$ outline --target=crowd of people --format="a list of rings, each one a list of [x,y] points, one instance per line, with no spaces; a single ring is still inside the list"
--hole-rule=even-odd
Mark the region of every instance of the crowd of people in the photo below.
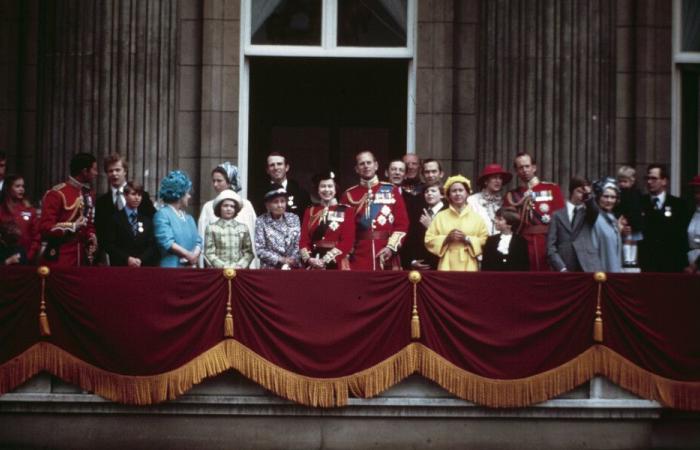
[[[332,270],[398,270],[612,272],[633,271],[697,273],[700,256],[700,174],[689,181],[695,197],[693,206],[668,193],[669,176],[665,165],[651,164],[645,173],[646,194],[636,187],[635,169],[623,165],[614,177],[604,177],[592,183],[584,177],[572,176],[566,199],[557,184],[538,179],[536,159],[526,152],[518,153],[512,163],[518,186],[506,192],[505,188],[515,175],[496,162],[485,166],[474,184],[460,173],[446,178],[439,161],[410,154],[389,162],[381,182],[378,161],[371,151],[362,151],[354,157],[358,183],[341,192],[335,174],[330,170],[314,175],[312,196],[289,176],[290,165],[284,155],[274,152],[266,158],[267,190],[252,202],[241,197],[241,177],[237,167],[226,161],[213,169],[210,177],[217,196],[204,204],[197,222],[188,212],[192,183],[185,171],[173,170],[160,181],[156,204],[138,181],[128,179],[129,164],[120,154],[111,154],[102,163],[109,185],[108,191],[95,199],[93,184],[98,174],[98,163],[93,155],[79,152],[70,161],[70,177],[44,193],[40,212],[25,198],[25,184],[22,175],[5,175],[7,157],[0,152],[0,261],[4,264],[39,264],[53,266],[107,265],[137,267],[144,266]]]

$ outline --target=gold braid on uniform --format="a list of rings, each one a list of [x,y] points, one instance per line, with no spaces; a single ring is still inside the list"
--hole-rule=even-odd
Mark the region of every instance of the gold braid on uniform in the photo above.
[[[398,252],[398,250],[400,246],[401,239],[407,234],[404,232],[394,231],[389,238],[386,246],[395,252]]]

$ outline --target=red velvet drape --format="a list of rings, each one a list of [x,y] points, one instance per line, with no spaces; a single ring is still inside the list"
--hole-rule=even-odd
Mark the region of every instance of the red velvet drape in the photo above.
[[[410,338],[414,289],[406,272],[274,271],[239,271],[230,283],[234,333],[231,340],[224,335],[229,282],[219,270],[100,268],[54,269],[46,279],[45,294],[50,335],[40,336],[38,320],[42,287],[35,267],[0,268],[0,378],[0,394],[41,370],[50,370],[119,400],[128,395],[130,383],[141,383],[138,377],[162,383],[140,384],[138,395],[128,401],[142,404],[175,397],[201,379],[234,367],[269,388],[298,401],[326,406],[343,403],[349,389],[359,395],[374,395],[414,371],[453,384],[458,395],[466,387],[458,378],[475,377],[492,382],[526,380],[551,386],[561,367],[567,368],[554,388],[541,389],[539,398],[529,396],[527,386],[503,401],[508,390],[483,397],[497,406],[518,405],[557,394],[597,372],[607,374],[620,382],[631,379],[629,388],[652,396],[661,381],[665,384],[662,400],[674,405],[673,396],[684,399],[677,403],[686,409],[700,408],[700,277],[681,275],[611,275],[599,285],[590,274],[520,273],[423,273],[415,291],[420,339]],[[603,324],[603,342],[593,340],[593,326],[599,293]],[[311,396],[302,395],[303,389],[316,389]],[[451,371],[448,376],[435,371]]]

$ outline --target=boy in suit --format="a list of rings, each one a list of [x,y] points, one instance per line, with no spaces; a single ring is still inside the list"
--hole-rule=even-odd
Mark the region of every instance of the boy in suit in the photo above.
[[[517,230],[521,223],[518,211],[512,207],[502,207],[496,211],[494,223],[498,233],[488,237],[483,252],[482,271],[529,271],[530,266],[529,262],[528,247],[528,243],[524,238],[517,234],[513,233],[513,230]]]
[[[114,153],[107,156],[103,163],[103,169],[108,179],[109,185],[108,191],[97,198],[95,205],[95,224],[98,243],[102,247],[101,254],[106,248],[107,230],[114,227],[113,218],[117,216],[115,213],[122,211],[126,203],[125,192],[129,167],[128,161],[118,153]],[[148,193],[144,189],[142,192],[142,201],[139,207],[140,212],[151,219],[155,213],[155,209]],[[101,262],[105,259],[102,253],[99,258]]]
[[[127,266],[132,267],[155,266],[158,261],[153,227],[152,216],[147,212],[143,210],[143,185],[130,180],[124,187],[124,194],[125,204],[123,208],[114,212],[112,220],[108,222],[109,226],[105,227],[105,249],[110,257],[111,266]]]

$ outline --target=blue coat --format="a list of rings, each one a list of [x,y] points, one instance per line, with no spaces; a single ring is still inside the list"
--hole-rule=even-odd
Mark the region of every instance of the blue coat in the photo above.
[[[188,265],[179,263],[180,257],[170,251],[171,246],[175,243],[190,251],[194,251],[197,246],[202,247],[202,240],[198,233],[197,227],[192,216],[186,213],[183,219],[176,213],[172,207],[166,205],[157,211],[153,219],[155,232],[155,238],[161,254],[160,267],[182,267]]]

